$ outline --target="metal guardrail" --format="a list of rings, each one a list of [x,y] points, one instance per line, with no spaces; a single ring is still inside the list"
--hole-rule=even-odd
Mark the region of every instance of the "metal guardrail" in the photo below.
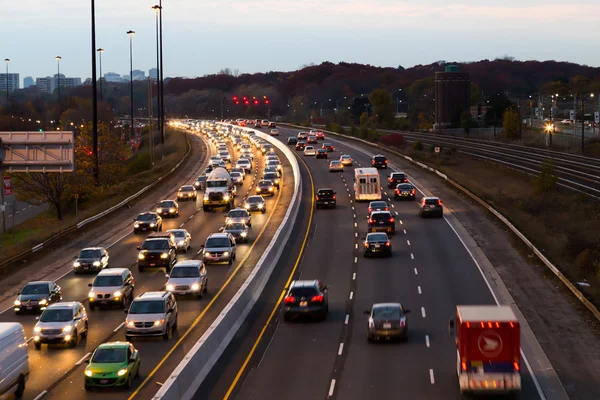
[[[179,162],[167,172],[151,183],[136,193],[114,206],[110,207],[110,208],[65,229],[53,235],[41,243],[6,260],[0,262],[0,268],[3,268],[19,260],[28,255],[38,251],[62,237],[77,230],[90,223],[102,218],[124,206],[131,201],[137,198],[155,186],[170,175],[181,166],[188,157],[191,152],[191,145],[186,132],[187,151]]]
[[[408,161],[434,173],[441,177],[449,183],[470,197],[490,212],[506,225],[527,247],[531,249],[534,253],[554,274],[582,303],[600,322],[600,312],[596,306],[587,299],[579,289],[574,285],[562,273],[539,249],[504,216],[480,198],[458,183],[439,171],[420,162],[414,160],[410,157],[386,146],[372,143],[365,140],[323,130],[327,133],[336,136],[359,142],[389,152],[405,159]],[[306,127],[281,123],[281,125],[302,129],[306,129]]]

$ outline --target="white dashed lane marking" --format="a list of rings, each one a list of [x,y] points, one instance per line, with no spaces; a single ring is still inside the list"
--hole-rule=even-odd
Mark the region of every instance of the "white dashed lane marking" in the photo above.
[[[412,260],[413,259],[414,261],[415,258],[413,253],[410,254]]]
[[[417,289],[418,289],[418,293],[421,294],[422,294],[422,291],[421,286],[418,286]]]
[[[350,292],[349,299],[350,300],[352,300],[353,296],[353,292]]]
[[[424,318],[426,318],[426,312],[424,307],[421,307],[421,311],[423,319]]]
[[[418,275],[418,271],[417,268],[414,268],[414,271],[415,275]]]
[[[429,370],[430,380],[431,384],[434,384],[435,382],[433,369],[431,369]]]
[[[430,347],[430,343],[429,336],[427,335],[425,335],[426,347],[428,348]]]
[[[345,320],[344,324],[347,325],[349,321],[349,314],[347,314],[345,318]]]
[[[343,350],[344,344],[342,343],[340,343],[338,352],[338,356],[341,356],[343,352]]]

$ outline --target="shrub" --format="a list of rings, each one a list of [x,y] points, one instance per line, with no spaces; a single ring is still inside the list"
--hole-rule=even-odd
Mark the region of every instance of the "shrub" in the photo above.
[[[146,171],[152,168],[151,157],[148,151],[138,153],[134,158],[133,157],[127,166],[127,175],[134,175],[144,171]]]
[[[554,164],[552,160],[544,160],[540,166],[540,173],[535,179],[536,189],[538,193],[547,193],[555,191],[558,178],[554,173]]]
[[[404,135],[400,134],[385,134],[380,137],[379,140],[383,145],[400,148],[405,146],[406,144],[405,140]]]
[[[418,140],[413,143],[413,149],[417,151],[422,151],[424,147],[422,142],[419,140]]]

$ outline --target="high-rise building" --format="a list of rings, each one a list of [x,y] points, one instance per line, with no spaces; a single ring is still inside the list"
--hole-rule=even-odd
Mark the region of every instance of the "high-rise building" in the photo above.
[[[469,73],[460,72],[458,66],[451,65],[446,67],[444,72],[435,72],[435,120],[434,129],[438,129],[450,127],[453,123],[460,122],[460,117],[463,112],[469,112],[470,106],[470,77]]]
[[[119,74],[113,72],[109,72],[104,74],[104,78],[106,82],[114,82],[112,83],[118,82],[122,82],[123,80]]]
[[[136,80],[144,80],[145,78],[145,72],[141,70],[133,70],[133,79]]]
[[[5,73],[0,73],[0,91],[6,92],[7,91],[12,92],[20,88],[20,81],[18,73],[9,73],[8,75]]]
[[[81,85],[81,78],[67,77],[61,73],[59,78],[60,75],[56,74],[52,77],[36,78],[36,85],[41,92],[52,93],[56,90],[60,83],[60,87],[72,88]]]
[[[129,82],[130,80],[130,75],[123,75],[122,78],[122,82]]]
[[[29,76],[27,77],[25,77],[24,80],[23,87],[26,88],[31,87],[29,86],[34,86],[35,82],[33,78]]]
[[[158,73],[158,69],[156,68],[152,68],[150,69],[149,70],[149,77],[152,79],[156,80],[157,78]]]

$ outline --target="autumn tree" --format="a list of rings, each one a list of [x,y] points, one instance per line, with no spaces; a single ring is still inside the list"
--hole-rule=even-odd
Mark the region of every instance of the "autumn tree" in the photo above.
[[[369,100],[373,107],[373,112],[376,116],[378,126],[380,124],[384,125],[388,127],[392,127],[394,122],[395,112],[394,101],[391,94],[387,90],[381,89],[376,89],[369,95]]]
[[[503,124],[504,134],[506,138],[511,139],[520,139],[520,126],[521,122],[519,114],[513,107],[509,107],[504,111],[503,118]]]

